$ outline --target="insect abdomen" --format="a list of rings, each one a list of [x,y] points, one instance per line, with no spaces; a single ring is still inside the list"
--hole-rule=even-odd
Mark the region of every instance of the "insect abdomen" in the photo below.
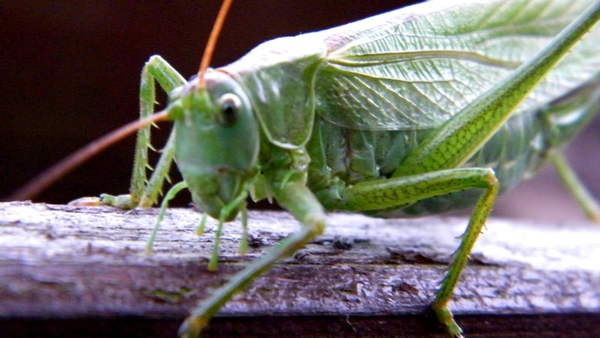
[[[541,167],[552,151],[565,145],[600,109],[600,74],[587,83],[551,102],[545,108],[525,111],[510,118],[504,126],[479,150],[462,166],[467,167],[489,167],[494,169],[501,186],[501,193],[511,188],[521,181],[534,175]],[[311,161],[309,169],[309,186],[321,199],[334,198],[330,193],[319,194],[319,191],[325,191],[333,184],[349,185],[370,180],[389,178],[405,157],[425,139],[431,130],[376,131],[352,129],[335,125],[322,118],[317,118],[311,140],[307,146]],[[402,212],[408,214],[439,213],[472,206],[476,202],[481,192],[475,189],[426,199],[406,207]],[[324,205],[332,204],[327,201],[322,201]]]

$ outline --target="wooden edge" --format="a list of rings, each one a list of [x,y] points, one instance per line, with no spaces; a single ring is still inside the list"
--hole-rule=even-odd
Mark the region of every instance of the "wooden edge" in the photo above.
[[[215,223],[210,222],[204,236],[195,236],[194,229],[200,218],[199,212],[187,209],[171,209],[163,223],[152,255],[144,255],[144,247],[158,212],[153,209],[126,211],[105,207],[87,208],[12,202],[0,204],[0,331],[19,336],[35,332],[60,332],[60,336],[91,336],[122,335],[142,331],[151,336],[174,335],[178,324],[193,306],[245,265],[300,226],[285,212],[252,212],[250,216],[250,251],[245,257],[237,253],[242,230],[238,221],[227,225],[222,239],[219,272],[209,272],[206,267],[211,250]],[[443,275],[448,261],[466,224],[465,218],[428,218],[409,220],[383,220],[345,214],[331,214],[326,233],[293,257],[282,261],[226,306],[211,324],[206,336],[228,336],[240,331],[243,336],[395,336],[402,332],[404,336],[443,335],[427,308]],[[469,337],[511,334],[566,333],[570,336],[600,336],[600,228],[587,224],[533,224],[494,219],[490,220],[472,255],[473,262],[464,273],[451,306]]]

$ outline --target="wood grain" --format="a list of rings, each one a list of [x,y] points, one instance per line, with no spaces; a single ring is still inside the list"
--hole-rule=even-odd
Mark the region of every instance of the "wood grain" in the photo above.
[[[77,336],[174,336],[179,323],[193,306],[245,265],[300,226],[289,214],[282,212],[250,212],[250,251],[243,257],[237,253],[242,228],[238,222],[226,224],[222,241],[218,273],[206,269],[211,250],[215,223],[209,221],[205,235],[198,237],[194,231],[201,214],[191,209],[169,209],[151,255],[144,254],[144,247],[157,215],[156,209],[126,211],[107,207],[84,208],[23,202],[0,203],[0,331],[9,336],[40,335]],[[211,324],[206,336],[445,336],[427,309],[466,222],[460,217],[435,217],[407,220],[386,220],[346,214],[330,214],[327,232],[294,256],[279,263],[226,306]],[[450,306],[469,337],[528,336],[600,336],[600,227],[588,224],[537,224],[492,218],[477,245]]]

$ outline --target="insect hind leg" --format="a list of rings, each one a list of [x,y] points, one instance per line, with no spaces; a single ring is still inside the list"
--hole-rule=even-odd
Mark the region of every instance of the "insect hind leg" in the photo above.
[[[600,206],[594,197],[577,176],[575,172],[561,153],[558,152],[553,154],[551,158],[553,164],[557,172],[561,178],[565,186],[569,191],[588,219],[596,223],[600,223]]]

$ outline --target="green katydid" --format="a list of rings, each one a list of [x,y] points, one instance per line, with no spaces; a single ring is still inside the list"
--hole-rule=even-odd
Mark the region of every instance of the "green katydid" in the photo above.
[[[473,246],[498,195],[538,169],[544,159],[552,157],[557,164],[565,166],[558,151],[600,108],[600,49],[595,42],[600,35],[597,29],[580,41],[600,17],[600,1],[530,0],[432,1],[329,30],[265,42],[238,61],[219,69],[206,69],[209,58],[205,56],[197,78],[187,82],[159,56],[152,57],[143,69],[141,89],[142,121],[127,129],[132,130],[162,119],[174,120],[174,130],[150,180],[146,183],[147,154],[150,127],[143,127],[139,133],[130,195],[103,195],[102,203],[130,208],[155,204],[173,157],[185,180],[173,187],[162,202],[161,218],[169,199],[181,189],[190,189],[195,204],[221,224],[245,213],[247,193],[254,199],[274,199],[306,226],[256,261],[194,309],[181,328],[182,336],[196,336],[213,315],[237,292],[281,258],[292,254],[324,230],[327,211],[343,210],[383,216],[434,213],[470,206],[475,210],[432,307],[451,335],[460,337],[461,331],[447,306]],[[170,95],[170,104],[164,113],[153,115],[155,79]],[[218,231],[210,267],[216,268]],[[596,205],[585,207],[592,216],[598,217]],[[222,22],[228,1],[217,21]]]

